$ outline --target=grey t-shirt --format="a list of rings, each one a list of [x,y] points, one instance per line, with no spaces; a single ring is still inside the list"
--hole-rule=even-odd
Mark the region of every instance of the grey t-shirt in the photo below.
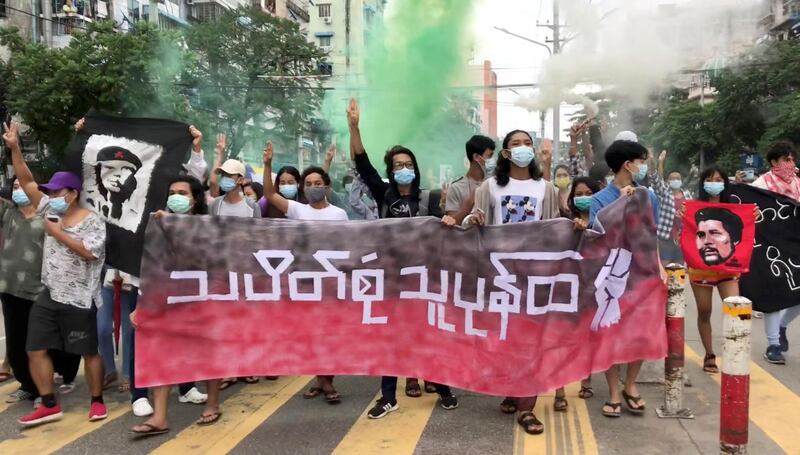
[[[480,186],[481,182],[477,182],[472,180],[467,177],[461,177],[450,184],[447,193],[447,197],[445,207],[445,212],[448,213],[457,212],[461,210],[463,205],[473,192]]]
[[[0,227],[5,241],[0,252],[0,293],[6,293],[22,299],[34,301],[43,288],[41,280],[43,243],[45,234],[43,217],[38,214],[26,219],[24,215],[11,203],[0,199]]]
[[[239,203],[231,204],[222,199],[221,205],[219,211],[219,216],[253,217],[253,209],[249,207],[245,200],[243,199],[238,202]]]

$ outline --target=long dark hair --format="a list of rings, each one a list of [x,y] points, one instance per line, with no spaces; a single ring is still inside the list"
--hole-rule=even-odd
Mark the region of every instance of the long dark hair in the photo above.
[[[186,183],[190,186],[191,191],[194,202],[191,213],[195,215],[208,215],[208,207],[203,186],[199,180],[192,176],[188,175],[178,175],[171,180],[169,186],[175,183],[181,182]]]
[[[505,186],[509,183],[510,179],[511,163],[510,159],[505,158],[501,152],[498,157],[496,170],[495,171],[495,177],[499,186]],[[535,157],[531,162],[528,167],[530,177],[535,180],[538,180],[542,178],[543,174],[537,163]],[[521,130],[513,130],[506,135],[503,141],[502,146],[503,150],[508,150],[508,145],[513,135],[520,133],[524,133],[532,140],[532,138],[528,132]]]
[[[730,203],[730,194],[729,179],[724,170],[723,170],[715,164],[713,164],[704,169],[699,176],[699,182],[698,199],[706,202],[710,200],[711,196],[704,190],[704,181],[718,172],[724,182],[724,189],[719,196],[721,203]]]
[[[386,166],[386,173],[390,183],[390,191],[399,195],[398,184],[394,181],[393,158],[399,154],[406,154],[410,156],[414,166],[415,177],[411,185],[411,194],[412,198],[419,199],[421,176],[417,160],[413,152],[409,149],[400,145],[396,145],[386,152],[384,158],[384,162]]]
[[[288,173],[294,177],[298,185],[298,192],[296,198],[298,202],[303,202],[300,200],[302,197],[302,182],[301,175],[298,169],[292,166],[285,166],[280,168],[276,174],[274,185],[275,190],[278,191],[280,178],[284,173]]]
[[[580,212],[574,204],[574,200],[575,196],[576,188],[579,184],[583,184],[587,186],[592,192],[594,194],[598,193],[600,189],[599,183],[595,180],[589,177],[581,176],[583,177],[577,177],[572,183],[570,191],[567,199],[568,207],[574,216],[580,216]]]

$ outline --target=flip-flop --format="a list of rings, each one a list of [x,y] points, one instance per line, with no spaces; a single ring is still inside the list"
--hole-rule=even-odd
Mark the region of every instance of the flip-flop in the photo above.
[[[408,397],[417,398],[422,397],[422,392],[418,381],[411,382],[409,381],[406,385],[405,389],[405,393]]]
[[[591,386],[581,386],[578,396],[582,399],[588,399],[594,396],[594,394],[593,390]]]
[[[435,383],[432,383],[425,381],[424,386],[425,392],[430,394],[435,393],[437,392],[436,387],[434,384]]]
[[[603,416],[611,418],[617,418],[621,416],[621,403],[605,402],[604,407],[608,407],[612,409],[612,411],[607,411],[603,408],[601,412]]]
[[[1,372],[0,375],[0,383],[2,383],[11,379],[14,377],[11,373],[7,372]]]
[[[553,405],[554,411],[559,412],[566,412],[568,407],[568,403],[566,397],[556,397],[555,396]]]
[[[341,395],[335,390],[333,390],[328,392],[324,392],[326,401],[330,404],[337,404],[341,402]]]
[[[719,373],[719,369],[716,363],[716,356],[712,354],[710,355],[705,355],[704,360],[703,371],[707,373],[714,374]]]
[[[143,423],[139,425],[149,428],[145,431],[137,431],[131,428],[130,432],[136,437],[146,437],[164,434],[170,431],[169,428],[159,428],[147,423]]]
[[[536,417],[534,413],[530,411],[526,411],[521,413],[517,420],[518,422],[523,428],[526,433],[533,435],[538,435],[544,433],[544,426],[542,422]],[[535,428],[534,426],[538,427],[540,428]]]
[[[637,415],[640,415],[644,413],[646,408],[644,404],[640,405],[639,404],[642,400],[641,396],[632,396],[628,394],[623,390],[622,393],[624,399],[627,407],[630,412]],[[637,408],[632,405],[639,405]]]
[[[235,384],[239,381],[238,380],[237,378],[230,379],[229,377],[229,379],[225,379],[221,382],[219,387],[221,391],[226,389]]]
[[[505,398],[500,405],[501,412],[505,414],[512,414],[516,413],[518,409],[518,405],[516,400],[512,398]]]
[[[311,387],[308,391],[303,394],[303,398],[307,399],[311,399],[315,398],[324,392],[322,388],[318,387],[314,386],[316,387]]]
[[[260,378],[252,376],[254,377],[247,377],[243,378],[243,381],[248,384],[255,384],[259,382],[259,379]]]
[[[196,421],[197,426],[207,426],[212,425],[218,421],[222,415],[222,411],[218,411],[211,414],[201,414],[201,418]],[[211,420],[204,420],[209,419]]]

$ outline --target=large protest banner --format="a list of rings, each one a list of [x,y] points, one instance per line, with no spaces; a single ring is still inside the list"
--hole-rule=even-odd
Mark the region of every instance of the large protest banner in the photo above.
[[[665,313],[666,289],[659,276],[655,231],[646,193],[641,190],[599,212],[598,225],[607,232],[577,232],[569,219],[467,229],[445,227],[435,218],[394,219],[365,222],[309,222],[173,215],[149,221],[142,267],[142,293],[137,308],[136,355],[137,384],[151,386],[212,378],[272,375],[328,374],[413,376],[487,394],[521,396],[537,394],[580,379],[618,363],[641,359],[661,359],[666,353]]]
[[[110,266],[139,277],[140,259],[144,241],[144,233],[150,213],[165,206],[170,178],[179,173],[190,151],[191,137],[188,124],[166,120],[138,118],[109,117],[91,113],[85,117],[85,125],[71,142],[68,158],[71,169],[82,176],[81,204],[95,212],[106,222],[107,230],[106,261]]]
[[[768,313],[779,311],[800,304],[800,203],[772,192],[747,185],[732,185],[732,201],[745,204],[754,203],[758,205],[761,215],[756,221],[755,242],[749,273],[742,275],[740,282],[740,293],[752,301],[754,309]]]

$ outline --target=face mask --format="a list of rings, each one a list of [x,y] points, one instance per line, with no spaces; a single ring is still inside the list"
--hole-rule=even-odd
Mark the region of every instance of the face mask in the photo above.
[[[49,207],[50,211],[58,215],[63,215],[67,210],[69,206],[64,197],[56,197],[54,198],[50,198]]]
[[[184,214],[188,213],[191,205],[191,201],[189,197],[183,195],[177,194],[173,194],[168,197],[167,204],[167,208],[172,212],[178,214]]]
[[[528,146],[519,146],[511,149],[511,160],[516,166],[521,167],[528,167],[533,160],[535,156],[533,148]]]
[[[562,190],[568,188],[570,184],[570,180],[569,177],[557,177],[555,180],[555,186]]]
[[[614,179],[614,176],[609,176],[611,175],[607,176],[606,175],[605,180],[607,185],[611,185]]]
[[[307,187],[304,189],[304,193],[309,203],[316,203],[321,201],[325,199],[327,187]]]
[[[226,176],[222,176],[219,181],[219,186],[221,190],[227,193],[231,191],[236,187],[236,183],[233,178]]]
[[[712,196],[716,196],[720,194],[724,190],[725,186],[724,182],[704,182],[703,187],[706,193]]]
[[[352,189],[352,184],[350,183],[344,185],[344,188],[347,193],[350,193]]]
[[[575,196],[573,200],[575,207],[581,212],[586,212],[590,211],[592,196]]]
[[[791,181],[795,178],[796,174],[796,167],[792,162],[786,161],[780,163],[772,168],[772,172],[778,177],[783,180],[787,183],[791,183]]]
[[[682,184],[682,181],[679,179],[674,179],[669,181],[670,185],[670,186],[673,190],[677,190],[681,188]]]
[[[27,195],[23,190],[14,190],[12,193],[12,199],[15,204],[20,207],[30,205],[30,200]]]
[[[414,180],[416,176],[414,170],[404,168],[393,173],[395,182],[400,185],[410,185]]]
[[[298,186],[295,184],[285,184],[283,185],[279,185],[279,193],[283,196],[288,199],[295,199],[297,195],[298,191]]]
[[[641,182],[642,181],[646,178],[648,170],[648,165],[645,163],[638,165],[638,171],[636,174],[632,174],[632,176],[637,182]]]
[[[493,174],[496,168],[497,162],[495,157],[489,159],[485,159],[481,167],[485,178]]]

